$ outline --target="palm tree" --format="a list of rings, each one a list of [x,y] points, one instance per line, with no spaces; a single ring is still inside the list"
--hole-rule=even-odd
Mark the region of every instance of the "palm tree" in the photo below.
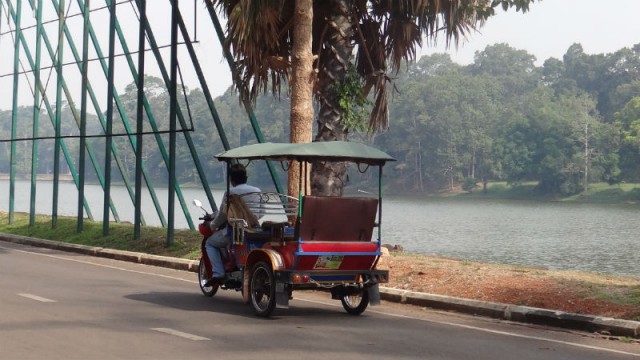
[[[295,0],[295,10],[292,52],[292,75],[290,83],[291,89],[290,143],[305,143],[311,140],[313,116],[313,107],[312,103],[314,75],[312,65],[313,60],[312,43],[313,0]],[[288,195],[296,195],[300,178],[300,164],[292,164],[288,174]]]
[[[373,103],[367,125],[369,132],[376,132],[388,126],[388,86],[391,82],[391,75],[399,71],[403,61],[415,60],[418,47],[422,46],[424,40],[434,44],[442,36],[447,45],[452,43],[456,45],[470,32],[478,28],[501,7],[505,10],[512,7],[525,12],[532,0],[323,0],[313,2],[313,51],[317,80],[311,83],[319,109],[315,141],[347,140],[353,121],[345,121],[345,106],[372,93]],[[283,84],[287,84],[291,72],[295,9],[296,0],[207,0],[208,6],[216,6],[227,15],[227,46],[235,57],[237,74],[241,84],[239,91],[242,98],[253,100],[261,93],[270,91],[279,95]],[[314,167],[311,179],[312,191],[317,194],[336,195],[341,192],[346,169],[345,164],[326,163]],[[351,72],[356,74],[361,92],[355,96],[337,91]],[[292,133],[299,129],[291,128]]]

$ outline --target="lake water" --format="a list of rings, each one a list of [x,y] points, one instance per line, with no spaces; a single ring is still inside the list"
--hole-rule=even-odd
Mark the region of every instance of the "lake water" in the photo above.
[[[542,266],[552,269],[569,269],[640,276],[640,205],[608,205],[446,198],[425,198],[388,196],[383,199],[383,218],[382,225],[383,243],[402,245],[406,251],[475,261]],[[60,182],[58,214],[76,216],[77,192],[73,183]],[[132,221],[135,213],[125,187],[112,186],[112,196],[121,221]],[[51,214],[52,182],[39,181],[37,191],[38,199],[36,207],[38,213]],[[85,193],[95,220],[102,221],[102,190],[96,185],[87,185]],[[15,212],[29,212],[29,181],[16,181]],[[149,194],[143,194],[143,215],[148,225],[161,225]],[[203,190],[183,189],[183,194],[195,223],[202,212],[189,203],[193,198],[206,200]],[[0,179],[0,209],[7,211],[9,187],[8,181]],[[167,190],[159,188],[156,192],[166,217]],[[181,210],[176,210],[176,228],[187,228],[188,224]],[[219,204],[222,193],[214,191],[214,197]]]
[[[609,273],[640,275],[640,205],[604,205],[546,202],[456,199],[419,199],[404,197],[390,197],[383,202],[383,237],[386,243],[403,245],[408,251],[486,262],[535,265],[556,269],[570,269]]]

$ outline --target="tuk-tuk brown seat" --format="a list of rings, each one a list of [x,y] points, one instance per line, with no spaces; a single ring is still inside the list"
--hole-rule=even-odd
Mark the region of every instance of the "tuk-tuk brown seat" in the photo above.
[[[354,197],[330,197],[304,196],[300,230],[300,238],[304,241],[371,241],[372,234],[378,207],[378,199],[374,198]]]

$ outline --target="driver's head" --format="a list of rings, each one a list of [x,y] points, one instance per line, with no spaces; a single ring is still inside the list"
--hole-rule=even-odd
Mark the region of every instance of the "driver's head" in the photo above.
[[[233,164],[230,168],[230,172],[229,174],[232,185],[235,186],[242,184],[245,184],[247,181],[247,175],[246,170],[244,166],[240,164]]]

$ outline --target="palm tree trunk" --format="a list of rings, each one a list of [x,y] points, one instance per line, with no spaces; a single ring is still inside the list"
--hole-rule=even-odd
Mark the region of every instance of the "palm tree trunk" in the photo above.
[[[334,95],[334,88],[336,83],[344,79],[352,58],[353,46],[352,39],[354,35],[351,22],[352,2],[347,0],[331,0],[331,14],[328,24],[326,46],[321,50],[320,57],[325,60],[320,62],[325,64],[323,68],[319,70],[319,79],[318,83],[320,107],[317,121],[318,127],[315,141],[327,141],[346,140],[348,136],[348,129],[341,122],[342,113]],[[332,163],[326,162],[313,164],[311,179],[311,190],[314,195],[328,195],[333,196],[340,195],[345,182],[346,172],[346,164],[342,162]]]
[[[419,138],[417,145],[416,161],[415,168],[418,172],[418,190],[423,193],[424,189],[423,179],[422,172],[423,174],[422,166],[422,162],[421,151],[422,153],[421,145],[421,141]]]
[[[588,176],[590,156],[589,155],[589,126],[588,122],[585,122],[584,131],[584,139],[585,137],[584,146],[584,178],[583,180],[584,184],[583,184],[585,195],[588,191]]]
[[[294,29],[293,33],[292,62],[291,97],[290,132],[290,143],[306,143],[311,142],[312,135],[313,109],[312,97],[313,93],[313,65],[312,42],[313,0],[296,0],[295,5]],[[300,171],[300,163],[294,163],[290,168],[288,174],[288,195],[297,196]],[[305,184],[310,183],[305,180]]]

